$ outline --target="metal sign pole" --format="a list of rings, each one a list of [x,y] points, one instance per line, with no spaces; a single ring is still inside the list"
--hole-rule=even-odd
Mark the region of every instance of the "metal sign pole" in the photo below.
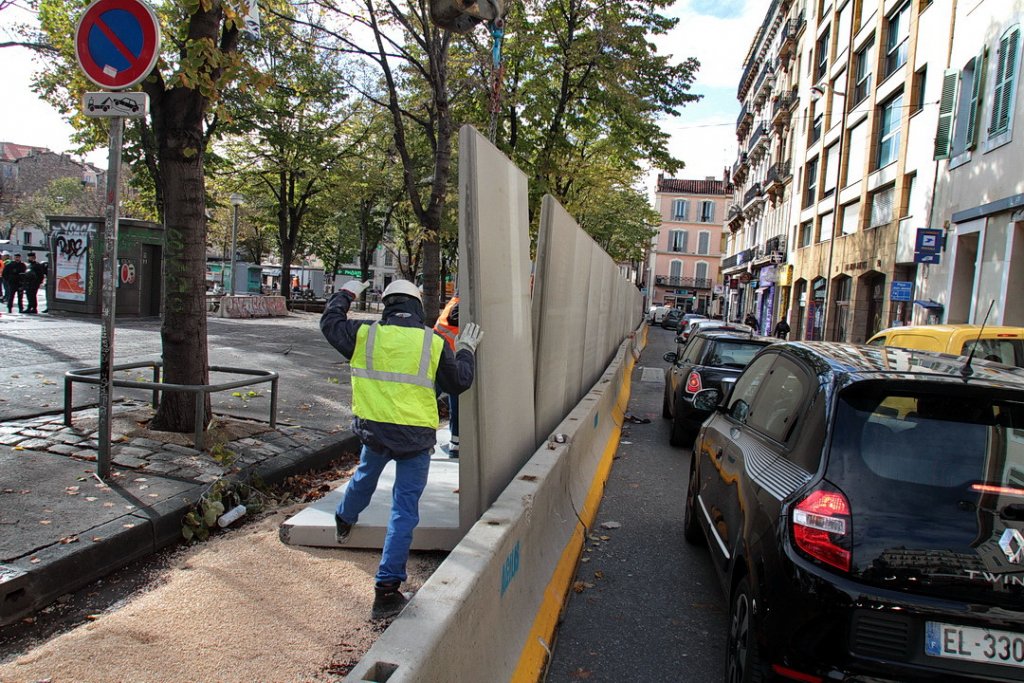
[[[107,181],[104,243],[102,277],[102,327],[100,357],[100,388],[97,475],[103,479],[109,478],[111,467],[111,425],[116,292],[118,227],[118,215],[120,194],[119,179],[122,150],[124,117],[116,116],[111,118]]]

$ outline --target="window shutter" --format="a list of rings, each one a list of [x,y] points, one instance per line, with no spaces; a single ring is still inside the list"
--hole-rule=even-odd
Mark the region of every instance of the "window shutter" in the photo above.
[[[680,252],[683,253],[688,253],[688,231],[681,231],[681,236],[680,245],[681,243]]]
[[[934,144],[934,159],[949,159],[952,137],[952,127],[957,88],[959,79],[959,71],[950,69],[944,72],[942,90],[937,128]]]
[[[981,98],[984,91],[983,86],[986,63],[987,50],[983,48],[981,52],[974,60],[974,74],[966,135],[966,149],[972,149],[976,146],[978,122]]]
[[[715,208],[714,202],[708,202],[708,222],[714,222]]]
[[[990,136],[1005,132],[1009,127],[1009,112],[1013,94],[1017,61],[1017,51],[1019,40],[1019,27],[1014,27],[1005,33],[1000,42],[992,110],[992,114],[988,131]]]
[[[683,200],[682,205],[682,209],[681,220],[685,221],[689,221],[689,200]]]

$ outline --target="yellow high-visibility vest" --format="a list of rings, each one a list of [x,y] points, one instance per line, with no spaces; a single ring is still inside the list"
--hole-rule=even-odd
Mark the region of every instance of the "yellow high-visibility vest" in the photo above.
[[[443,340],[426,327],[406,327],[374,323],[359,327],[354,353],[350,361],[353,394],[352,407],[356,416],[378,422],[435,428],[439,425],[434,379],[444,344]]]

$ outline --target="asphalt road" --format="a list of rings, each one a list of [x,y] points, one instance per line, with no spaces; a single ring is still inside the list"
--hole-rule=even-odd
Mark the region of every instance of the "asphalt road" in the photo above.
[[[278,421],[329,431],[347,429],[351,422],[347,362],[323,338],[318,328],[319,314],[294,312],[285,318],[237,319],[208,318],[208,353],[210,365],[278,371],[279,377]],[[102,328],[100,319],[60,314],[21,315],[4,312],[0,318],[0,421],[48,412],[59,412],[63,407],[63,376],[67,370],[100,365],[99,353]],[[121,364],[161,358],[160,323],[158,319],[136,319],[123,317],[116,320],[114,363]],[[254,387],[211,394],[215,413],[265,420],[269,419],[270,385],[265,383]],[[98,402],[98,388],[76,383],[73,404],[78,407]],[[130,397],[148,400],[149,393],[139,390],[115,389],[115,398]],[[151,377],[148,370],[118,372],[119,377],[148,381]],[[227,381],[240,376],[212,374],[211,381]]]
[[[677,681],[689,683],[716,683],[723,680],[727,618],[726,602],[716,578],[706,549],[686,545],[682,531],[683,505],[691,452],[669,446],[669,421],[661,419],[664,362],[661,355],[675,348],[673,333],[656,326],[649,331],[648,344],[634,370],[629,411],[634,417],[651,419],[649,424],[626,423],[603,499],[574,580],[577,592],[572,592],[556,636],[546,679],[549,683],[568,681],[609,682],[634,681]]]

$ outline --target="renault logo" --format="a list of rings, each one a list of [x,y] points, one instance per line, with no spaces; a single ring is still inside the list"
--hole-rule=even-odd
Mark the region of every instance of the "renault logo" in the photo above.
[[[1013,564],[1020,564],[1024,558],[1024,537],[1018,529],[1009,528],[1004,530],[1001,536],[998,544],[1004,553],[1008,561]]]

